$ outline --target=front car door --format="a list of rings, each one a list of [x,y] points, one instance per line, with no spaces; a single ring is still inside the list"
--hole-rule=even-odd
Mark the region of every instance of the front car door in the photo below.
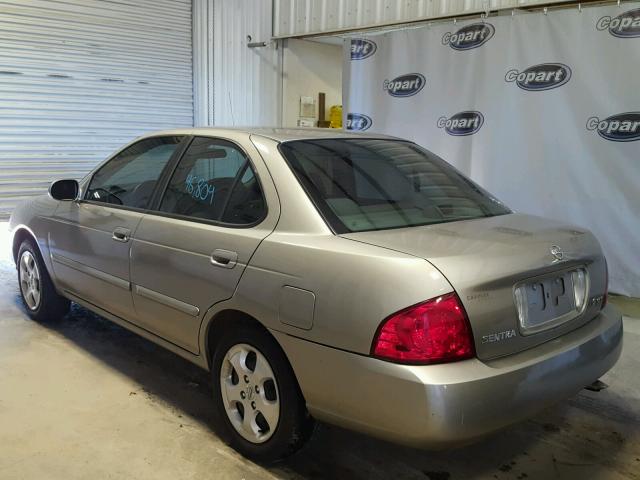
[[[201,322],[206,312],[213,304],[231,297],[248,262],[261,241],[274,230],[279,214],[279,206],[274,186],[262,159],[246,134],[238,134],[236,140],[205,137],[195,137],[165,184],[164,193],[156,205],[157,212],[151,212],[142,219],[134,237],[131,255],[132,290],[139,326],[193,353],[198,353],[198,335]]]
[[[106,310],[124,319],[133,319],[134,312],[130,289],[129,262],[131,239],[150,201],[157,182],[172,156],[177,152],[184,137],[173,136],[147,138],[130,145],[102,165],[83,186],[85,190],[80,201],[61,201],[55,213],[49,235],[49,240],[54,272],[61,287],[69,294]]]

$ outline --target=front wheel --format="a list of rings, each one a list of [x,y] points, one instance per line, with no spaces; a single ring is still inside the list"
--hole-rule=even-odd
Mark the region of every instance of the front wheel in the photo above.
[[[307,411],[295,377],[284,354],[268,333],[258,327],[243,324],[231,329],[223,335],[216,347],[212,364],[214,398],[220,419],[233,447],[245,456],[264,462],[276,461],[294,453],[304,444],[311,434],[314,422]]]
[[[50,278],[39,251],[32,241],[26,240],[20,245],[17,268],[21,297],[29,315],[33,319],[41,322],[51,320],[57,320],[62,317],[69,311],[70,305],[69,300],[57,294]]]

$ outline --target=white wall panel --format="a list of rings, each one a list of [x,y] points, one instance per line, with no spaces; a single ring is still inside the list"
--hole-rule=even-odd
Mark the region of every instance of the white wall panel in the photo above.
[[[319,91],[326,94],[326,116],[328,120],[330,106],[342,104],[342,74],[343,50],[342,45],[329,44],[306,40],[289,39],[284,41],[283,76],[283,112],[282,127],[296,127],[300,116],[300,100],[302,96],[309,96],[317,99]],[[319,107],[316,101],[316,121]]]
[[[251,125],[272,126],[280,124],[282,83],[281,74],[281,51],[276,43],[271,43],[272,31],[272,2],[267,0],[214,0],[214,99],[215,109],[214,116],[215,124],[228,126]],[[252,42],[270,42],[268,46],[257,48],[247,48],[247,35],[251,35]]]
[[[5,0],[0,0],[0,182],[0,217],[8,214],[17,201],[30,195],[42,193],[54,177],[80,177],[119,146],[148,131],[193,124],[192,27],[191,0]]]
[[[193,0],[193,73],[194,95],[194,126],[205,126],[214,124],[214,63],[213,29],[214,23],[214,7],[213,0]]]
[[[289,37],[387,25],[461,15],[477,14],[490,10],[522,8],[559,3],[566,3],[566,0],[395,0],[274,0],[274,37]]]

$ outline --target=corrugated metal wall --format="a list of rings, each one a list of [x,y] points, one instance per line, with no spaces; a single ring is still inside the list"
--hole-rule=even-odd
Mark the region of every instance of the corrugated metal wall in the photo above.
[[[0,217],[8,215],[14,204],[21,199],[44,191],[51,180],[58,177],[80,177],[119,146],[148,131],[177,126],[192,126],[193,120],[192,33],[191,0],[6,0],[0,0]]]
[[[281,99],[282,85],[281,69],[282,61],[281,50],[275,42],[265,47],[251,49],[247,47],[249,34],[252,42],[271,41],[272,33],[272,2],[268,0],[214,0],[214,99],[215,109],[214,114],[215,124],[229,126],[254,125],[271,126],[280,124],[282,103]]]
[[[566,0],[400,0],[274,0],[274,37],[288,37],[371,27],[460,15],[480,13],[490,10],[521,8],[558,3],[566,3]]]

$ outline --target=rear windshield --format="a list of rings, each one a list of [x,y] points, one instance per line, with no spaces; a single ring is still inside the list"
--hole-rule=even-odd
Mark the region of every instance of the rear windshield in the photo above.
[[[404,141],[372,139],[324,139],[286,142],[280,145],[281,152],[318,209],[336,233],[343,233],[409,227],[508,214],[510,210],[489,194],[440,158],[412,143]]]

